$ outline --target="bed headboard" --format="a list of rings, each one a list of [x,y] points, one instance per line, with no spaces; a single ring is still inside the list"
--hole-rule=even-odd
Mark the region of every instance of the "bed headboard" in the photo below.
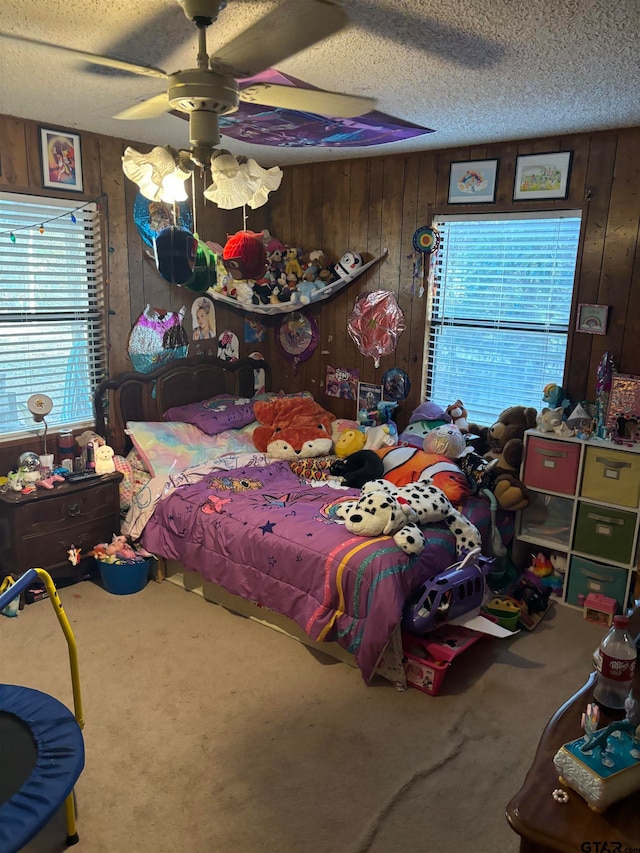
[[[173,407],[200,401],[219,394],[230,394],[253,398],[255,391],[254,371],[260,369],[264,370],[266,390],[271,389],[269,365],[264,361],[250,359],[228,362],[213,356],[201,355],[176,360],[150,373],[127,372],[101,382],[94,395],[94,404],[96,432],[105,438],[116,453],[124,455],[132,447],[124,430],[127,421],[163,421],[162,413]]]

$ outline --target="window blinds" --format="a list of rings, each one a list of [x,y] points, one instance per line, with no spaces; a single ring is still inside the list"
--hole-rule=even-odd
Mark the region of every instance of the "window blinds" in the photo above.
[[[25,403],[32,393],[46,393],[53,400],[53,409],[47,419],[48,427],[82,427],[93,423],[92,393],[105,373],[106,359],[101,232],[97,204],[89,203],[80,207],[69,200],[0,193],[0,434],[5,437],[34,431],[36,427]]]
[[[440,244],[431,273],[424,371],[426,398],[445,407],[461,398],[473,422],[487,425],[493,423],[501,411],[511,405],[526,405],[541,410],[543,387],[552,381],[562,385],[581,219],[579,211],[544,213],[438,217],[433,223],[440,233]]]

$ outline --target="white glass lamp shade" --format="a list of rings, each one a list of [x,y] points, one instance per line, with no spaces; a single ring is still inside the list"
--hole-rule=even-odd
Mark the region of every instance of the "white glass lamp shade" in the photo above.
[[[266,203],[270,192],[278,189],[281,183],[283,175],[282,171],[278,166],[267,169],[263,169],[254,159],[248,159],[246,165],[249,175],[258,182],[256,190],[248,203],[252,209],[258,208]]]
[[[247,204],[254,209],[267,202],[269,192],[279,187],[282,179],[282,171],[277,167],[266,170],[261,167],[253,159],[241,164],[232,154],[222,153],[212,158],[210,167],[212,183],[204,192],[205,197],[222,209],[234,209]]]
[[[155,147],[147,154],[142,154],[131,147],[127,147],[122,158],[122,166],[124,174],[131,180],[137,184],[142,195],[152,201],[170,203],[184,201],[188,198],[184,185],[185,180],[190,177],[191,173],[180,169],[170,151],[162,147]]]

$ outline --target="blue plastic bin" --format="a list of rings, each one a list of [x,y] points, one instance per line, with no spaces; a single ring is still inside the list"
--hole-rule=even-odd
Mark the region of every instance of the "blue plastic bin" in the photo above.
[[[126,595],[139,592],[146,586],[151,568],[152,559],[150,558],[142,562],[120,564],[97,561],[103,585],[108,592],[117,595]]]

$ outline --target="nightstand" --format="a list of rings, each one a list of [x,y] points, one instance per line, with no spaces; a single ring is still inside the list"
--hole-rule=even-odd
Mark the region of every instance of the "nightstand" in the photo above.
[[[52,489],[38,489],[28,495],[11,491],[0,494],[0,579],[9,573],[16,577],[30,568],[42,568],[48,571],[54,579],[80,577],[88,569],[88,552],[98,543],[111,541],[113,535],[120,532],[120,517],[119,484],[123,476],[119,471],[92,480],[70,483],[60,483]],[[82,550],[79,566],[72,566],[68,559],[68,550],[73,546]]]

